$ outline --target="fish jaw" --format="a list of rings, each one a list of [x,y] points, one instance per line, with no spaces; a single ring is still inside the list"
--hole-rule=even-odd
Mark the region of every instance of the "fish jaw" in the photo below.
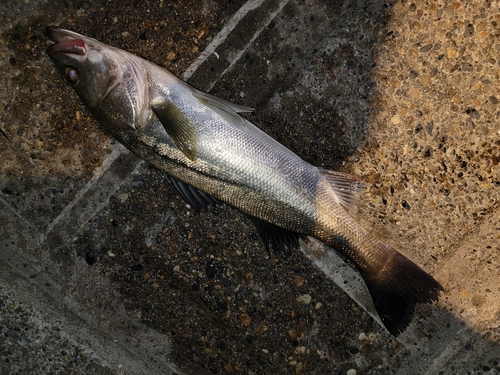
[[[56,27],[47,27],[45,32],[49,39],[55,43],[46,48],[46,53],[50,56],[56,53],[69,53],[85,57],[87,53],[87,46],[83,38],[86,38],[79,34],[63,29]]]

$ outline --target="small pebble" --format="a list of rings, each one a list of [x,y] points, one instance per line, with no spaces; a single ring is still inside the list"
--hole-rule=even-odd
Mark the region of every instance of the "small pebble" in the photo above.
[[[479,120],[481,116],[480,115],[478,111],[475,108],[469,107],[467,109],[466,107],[466,112],[470,117],[474,119]]]
[[[90,2],[86,1],[82,1],[80,4],[80,8],[84,10],[87,10],[91,8],[92,6],[92,4]]]
[[[296,347],[294,352],[296,352],[294,353],[298,355],[300,354],[304,354],[306,350],[306,347],[304,346],[298,346],[299,347]]]
[[[294,284],[298,287],[302,286],[304,283],[304,278],[300,277],[301,276],[297,276],[293,278],[293,280]]]
[[[420,52],[427,52],[432,49],[433,45],[431,44],[429,44],[425,46],[420,49]]]
[[[346,373],[346,375],[357,375],[357,371],[354,369],[349,369]]]
[[[391,118],[391,120],[392,124],[397,125],[401,122],[401,119],[399,115],[396,115]]]
[[[216,275],[216,269],[214,265],[211,261],[212,260],[207,260],[206,269],[206,274],[209,279],[211,279],[215,277]]]
[[[295,369],[295,373],[298,374],[302,372],[303,368],[303,362],[298,362]]]
[[[181,41],[182,37],[183,36],[179,33],[178,33],[174,34],[174,35],[172,39],[174,43],[179,43]]]
[[[249,326],[251,322],[252,319],[251,319],[250,315],[246,313],[242,313],[241,315],[240,313],[240,321],[243,326]]]
[[[16,16],[16,12],[11,8],[7,8],[9,9],[5,10],[4,14],[6,18],[10,19],[14,19]]]
[[[90,252],[88,254],[87,252],[85,259],[87,263],[87,264],[91,265],[95,264],[97,260],[94,253]]]
[[[297,297],[296,301],[300,303],[306,304],[307,305],[311,303],[312,299],[311,295],[307,294],[305,294],[298,297]]]

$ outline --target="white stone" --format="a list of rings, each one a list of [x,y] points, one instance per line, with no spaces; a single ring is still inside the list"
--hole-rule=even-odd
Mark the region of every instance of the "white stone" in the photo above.
[[[297,297],[296,301],[300,303],[306,304],[307,305],[311,303],[312,299],[311,295],[307,294],[305,294],[298,297]]]

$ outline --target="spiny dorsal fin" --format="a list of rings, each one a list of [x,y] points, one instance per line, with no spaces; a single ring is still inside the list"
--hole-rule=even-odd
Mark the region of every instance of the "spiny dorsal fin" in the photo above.
[[[212,107],[216,107],[227,112],[243,113],[246,112],[253,112],[254,110],[253,108],[241,105],[236,104],[202,91],[193,88],[193,96],[203,103]]]
[[[171,102],[166,100],[152,102],[152,109],[165,129],[176,145],[191,161],[196,159],[197,146],[196,130],[194,125],[187,115]]]
[[[238,126],[243,127],[248,126],[248,121],[237,113],[248,112],[254,111],[252,108],[235,104],[207,93],[196,90],[193,91],[193,96],[203,104],[211,109],[222,117],[227,123]]]
[[[369,184],[358,179],[354,176],[340,172],[328,170],[321,168],[317,168],[326,179],[329,184],[336,194],[339,200],[339,203],[346,209],[351,212],[356,212],[360,194],[369,186]]]

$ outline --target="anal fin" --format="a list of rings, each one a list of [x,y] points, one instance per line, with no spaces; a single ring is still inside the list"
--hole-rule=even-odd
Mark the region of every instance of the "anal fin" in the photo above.
[[[255,217],[249,216],[256,228],[269,254],[270,248],[284,258],[288,257],[292,249],[298,248],[299,244],[299,239],[305,237],[297,233],[280,227]],[[214,206],[223,204],[223,202],[200,190],[190,185],[176,179],[172,177],[163,171],[157,170],[160,176],[167,181],[183,200],[187,203],[198,213],[203,209],[207,209],[210,204]]]
[[[290,255],[290,250],[299,247],[299,239],[303,237],[302,235],[280,227],[255,217],[250,217],[261,237],[269,254],[270,246],[276,253],[280,253],[283,258],[285,258]]]

